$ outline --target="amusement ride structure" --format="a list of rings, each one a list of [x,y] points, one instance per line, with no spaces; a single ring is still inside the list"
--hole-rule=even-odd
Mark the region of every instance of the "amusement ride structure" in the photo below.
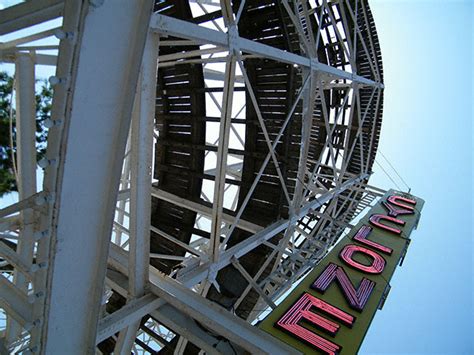
[[[386,192],[368,184],[378,146],[383,106],[383,74],[380,48],[371,11],[366,0],[220,0],[115,1],[111,0],[34,0],[1,10],[0,35],[17,36],[0,44],[1,61],[15,64],[16,122],[19,201],[0,211],[0,307],[5,318],[1,321],[0,347],[3,352],[55,354],[112,353],[118,354],[143,353],[292,353],[287,345],[254,327],[351,227],[354,220]],[[35,143],[35,66],[56,66],[56,74],[49,79],[54,92],[46,156],[37,165]],[[44,170],[42,185],[36,186],[38,165]],[[56,18],[59,26],[37,27]],[[34,44],[48,38],[53,45]]]

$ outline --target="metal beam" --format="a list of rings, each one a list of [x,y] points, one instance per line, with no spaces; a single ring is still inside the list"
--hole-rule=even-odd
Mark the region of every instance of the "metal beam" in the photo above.
[[[16,57],[15,69],[16,83],[16,106],[17,140],[18,181],[19,199],[23,200],[33,196],[36,192],[36,143],[35,76],[35,68],[32,56],[28,53],[22,53]],[[20,216],[22,225],[18,242],[17,251],[18,256],[26,263],[25,267],[31,268],[33,260],[34,246],[35,242],[34,237],[34,224],[35,218],[34,211],[29,208],[20,212]],[[10,344],[20,335],[21,331],[20,327],[15,322],[11,322],[7,327],[7,343]],[[28,277],[16,270],[14,277],[14,283],[26,294],[28,290]],[[35,292],[39,292],[35,284]]]
[[[234,266],[241,274],[254,289],[263,299],[272,309],[276,309],[276,305],[274,303],[265,293],[258,285],[253,279],[252,277],[239,262],[237,258],[232,258],[231,261]]]
[[[50,66],[56,66],[58,57],[54,55],[40,54],[35,53],[31,55],[34,57],[35,64]],[[7,63],[15,63],[17,55],[21,53],[20,49],[15,48],[17,49],[0,50],[0,61]]]
[[[106,0],[83,6],[82,33],[77,35],[76,66],[71,77],[59,79],[58,90],[69,88],[71,96],[67,104],[63,140],[58,159],[59,176],[55,193],[55,205],[62,207],[54,211],[52,231],[52,242],[50,251],[49,288],[47,292],[46,320],[42,340],[42,352],[48,353],[60,350],[66,354],[94,353],[96,332],[105,276],[109,238],[111,234],[114,209],[116,203],[121,167],[121,161],[115,157],[124,155],[127,134],[129,130],[133,100],[152,8],[152,2],[143,0],[134,2],[122,1],[118,7],[116,1]],[[83,219],[87,211],[87,224]]]
[[[18,322],[22,326],[27,328],[31,328],[32,322],[32,305],[28,301],[27,297],[20,289],[10,282],[4,277],[0,275],[0,307],[2,308]]]
[[[151,195],[165,201],[170,202],[176,205],[199,213],[206,216],[211,217],[212,215],[212,208],[203,205],[177,196],[165,191],[157,189],[152,187]],[[240,219],[237,224],[240,229],[255,233],[262,230],[263,227],[253,223]],[[236,218],[226,213],[222,213],[222,220],[227,223],[235,223]]]
[[[225,81],[225,73],[213,69],[205,68],[204,67],[203,71],[205,79],[221,81]],[[244,78],[240,75],[236,75],[234,79],[235,83],[244,83]]]
[[[214,337],[197,325],[197,323],[190,317],[178,309],[169,304],[165,304],[165,305],[153,311],[150,315],[154,318],[159,320],[159,322],[174,332],[181,335],[204,351],[207,354],[211,354],[215,355],[220,354],[228,354],[232,352],[232,350],[228,344],[226,349],[219,346],[219,340]]]
[[[210,270],[216,272],[239,258],[249,252],[285,229],[300,218],[307,214],[311,209],[315,209],[328,201],[335,196],[348,189],[364,179],[369,175],[363,175],[349,180],[343,184],[329,192],[325,195],[308,203],[290,220],[284,220],[276,222],[253,236],[222,253],[218,262],[213,264],[209,262],[190,270],[184,271],[178,279],[183,283],[184,287],[191,287],[206,278]],[[120,269],[125,273],[128,269],[126,264],[127,262],[126,251],[122,250],[115,246],[111,245],[111,257],[112,265]],[[151,267],[150,274],[150,280],[156,280],[161,276]],[[163,298],[181,310],[183,305],[177,306],[167,299]],[[194,296],[192,297],[200,297],[195,293],[189,290]],[[162,286],[158,282],[157,285]]]
[[[38,239],[36,246],[36,263],[50,266],[51,229],[53,218],[53,205],[58,178],[61,173],[57,167],[58,158],[64,147],[63,135],[65,131],[65,119],[69,114],[70,107],[68,103],[71,96],[71,81],[65,85],[60,85],[54,89],[54,98],[51,110],[51,122],[53,126],[48,129],[48,141],[46,155],[48,165],[43,171],[43,192],[37,200],[42,204],[37,224],[36,224]],[[56,77],[65,79],[73,77],[74,68],[73,64],[77,57],[77,49],[79,42],[77,35],[82,24],[83,7],[84,3],[75,1],[66,1],[64,5],[63,14],[62,29],[66,35],[60,42],[56,71]],[[34,284],[40,289],[44,291],[45,297],[36,301],[33,305],[33,319],[39,320],[37,326],[33,327],[31,331],[30,349],[41,350],[41,340],[47,325],[48,320],[45,316],[45,304],[49,296],[48,291],[48,268],[43,268],[36,271],[34,275]],[[38,55],[34,59],[38,64]]]
[[[319,62],[315,60],[282,50],[277,48],[253,41],[237,36],[234,41],[242,52],[250,53],[281,62],[303,66],[331,75],[335,78],[350,80],[361,84],[383,88],[383,84],[346,71],[341,70]],[[192,40],[204,44],[212,44],[226,48],[229,48],[228,34],[207,28],[181,20],[155,13],[152,17],[150,24],[151,28],[159,33]]]
[[[317,199],[312,200],[302,207],[293,219],[280,220],[272,224],[261,231],[228,249],[221,254],[218,262],[214,264],[206,263],[198,267],[188,271],[183,271],[187,278],[182,282],[187,285],[192,286],[205,279],[211,267],[215,270],[219,270],[230,264],[233,257],[238,259],[284,230],[304,216],[312,209],[316,209],[352,186],[367,178],[368,174],[363,175],[350,179],[338,187],[328,192],[324,195]]]
[[[211,267],[215,272],[230,264],[233,257],[239,258],[246,254],[284,230],[314,209],[318,208],[336,196],[348,189],[352,186],[359,183],[368,177],[368,174],[363,174],[355,178],[350,179],[336,188],[328,192],[324,195],[305,204],[295,215],[293,219],[280,220],[274,223],[241,242],[223,252],[216,263],[207,262],[197,267],[190,268],[183,268],[181,271],[183,276],[182,283],[190,287],[200,282],[206,278]]]
[[[148,294],[139,300],[133,302],[101,320],[99,327],[97,342],[101,341],[112,335],[122,328],[134,321],[140,319],[147,314],[156,319],[162,324],[174,332],[183,336],[209,354],[220,354],[214,346],[219,341],[201,328],[197,326],[194,320],[179,310],[164,301],[153,294]],[[107,280],[112,289],[125,297],[128,295],[127,286],[128,282],[127,277],[119,272],[109,269],[107,272]]]
[[[141,318],[150,313],[157,308],[166,302],[151,294],[147,294],[128,303],[120,309],[109,315],[101,319],[98,325],[98,329],[96,341],[97,344],[118,332],[132,325],[138,321],[139,322]],[[125,289],[123,297],[127,297],[127,289]],[[113,277],[112,274],[108,273],[108,277]]]
[[[0,41],[0,50],[6,50],[4,49],[14,48],[19,45],[32,42],[41,39],[49,37],[54,35],[58,32],[57,31],[61,30],[61,27],[50,29],[23,37],[6,42],[2,43]],[[23,49],[25,48],[21,47],[19,48],[25,50]]]
[[[151,291],[168,302],[176,308],[181,310],[195,319],[205,326],[229,340],[237,344],[251,353],[268,354],[297,354],[298,352],[293,348],[262,331],[234,315],[215,303],[204,298],[169,277],[158,275],[151,275]]]
[[[126,287],[127,283],[128,263],[128,252],[111,243],[110,248],[109,266],[118,271],[109,269],[107,274],[109,286],[120,293],[125,297],[127,293]],[[126,310],[123,314],[119,313],[116,317],[109,316],[104,319],[103,327],[100,328],[100,339],[104,338],[118,327],[124,327],[135,319],[139,319],[144,315],[149,312],[150,304],[137,304],[141,307],[133,307],[133,312]],[[158,319],[166,325],[176,320],[173,318],[170,320],[166,318],[162,319],[162,309],[167,309],[168,304],[166,299],[162,299],[158,302],[153,299],[149,302],[153,302],[153,306],[157,309],[149,314]],[[156,284],[154,285],[160,288],[161,284],[159,279],[161,274],[154,268],[150,266],[150,280]],[[179,282],[166,278],[170,282],[175,283],[182,282],[184,288],[191,287],[196,282],[185,275],[184,277],[178,277]],[[205,300],[200,295],[190,290],[187,290],[193,298]],[[183,307],[171,303],[174,307],[179,310],[180,315],[183,311]],[[180,328],[171,328],[187,338],[190,334],[184,334],[180,332]],[[237,318],[223,309],[219,312],[226,312],[231,319]],[[223,334],[221,331],[215,330],[216,333]],[[128,323],[124,324],[125,316]],[[161,294],[154,292],[158,297]],[[169,312],[163,311],[166,315]],[[151,290],[153,293],[153,285]],[[204,308],[200,308],[202,309],[204,313]]]
[[[2,241],[0,239],[0,254],[1,258],[9,262],[14,268],[18,275],[18,270],[23,274],[22,276],[28,275],[29,276],[32,271],[32,267],[31,260],[26,260],[14,250]],[[31,276],[25,278],[27,279],[31,278]]]
[[[130,259],[129,270],[129,297],[138,297],[144,294],[148,281],[150,249],[151,188],[153,137],[153,132],[155,113],[157,63],[159,38],[156,33],[149,31],[147,37],[144,51],[139,83],[135,100],[131,131],[131,161],[130,232],[129,239],[130,243],[129,254]],[[140,322],[138,321],[125,328],[119,335],[114,352],[116,354],[130,354]]]
[[[29,1],[13,6],[7,8],[1,11],[0,12],[2,19],[0,26],[0,35],[2,35],[47,21],[61,16],[64,5],[64,0],[37,0],[33,1]]]
[[[117,200],[119,168],[138,73],[140,47],[146,30],[142,20],[146,0],[143,0],[138,9],[126,4],[125,9],[117,9],[113,0],[84,1],[75,6],[82,10],[77,17],[80,20],[77,31],[66,32],[72,36],[61,40],[61,48],[67,41],[72,48],[68,70],[64,70],[67,60],[61,60],[64,50],[60,50],[57,84],[55,88],[54,123],[65,128],[52,127],[48,143],[48,168],[45,171],[45,190],[54,204],[44,206],[40,214],[41,226],[36,219],[34,229],[46,233],[52,230],[51,248],[38,245],[36,260],[44,260],[45,250],[51,249],[47,282],[37,276],[45,271],[34,273],[33,284],[46,293],[46,311],[37,300],[33,307],[35,320],[42,321],[45,326],[32,326],[31,344],[36,345],[35,329],[44,328],[42,340],[49,343],[38,350],[47,352],[61,345],[61,350],[92,351],[92,339],[96,330],[98,309],[102,291],[108,248],[106,244],[111,230],[112,214]],[[343,112],[341,126],[343,126],[346,110],[324,112],[326,130],[329,132],[327,153],[330,153],[336,187],[311,190],[310,194],[301,193],[304,186],[305,164],[300,165],[293,209],[303,208],[286,220],[281,220],[266,228],[239,219],[245,207],[245,202],[236,217],[224,213],[222,210],[227,165],[221,161],[216,170],[215,188],[213,208],[154,189],[154,195],[200,213],[198,219],[204,216],[212,217],[212,236],[209,241],[214,254],[213,261],[195,250],[196,257],[174,276],[188,288],[213,275],[232,262],[239,268],[238,258],[250,252],[263,243],[271,243],[271,238],[285,230],[287,235],[294,235],[292,227],[296,222],[299,226],[305,214],[309,218],[318,212],[312,211],[325,203],[327,208],[324,212],[335,218],[345,205],[337,209],[335,196],[368,177],[367,173],[347,181],[351,177],[337,171],[335,155],[339,145],[332,144],[330,138],[339,120],[331,115]],[[185,316],[174,299],[175,306],[158,299],[156,295],[142,297],[149,274],[156,282],[163,277],[149,270],[149,253],[145,239],[149,234],[150,178],[140,174],[149,160],[135,156],[135,175],[130,178],[132,188],[122,193],[131,196],[130,227],[123,221],[120,223],[122,230],[130,234],[124,261],[116,258],[112,263],[129,276],[121,294],[129,300],[122,313],[115,313],[109,318],[109,336],[120,329],[123,329],[117,342],[116,353],[128,353],[135,338],[139,320],[145,314],[156,315],[166,308],[169,312],[161,315],[176,331],[209,353],[215,350],[212,336],[202,341],[201,337],[207,333],[197,326],[190,331],[185,322],[193,323],[192,318]],[[321,90],[338,86],[373,86],[383,88],[383,84],[318,62],[313,52],[309,58],[241,38],[235,28],[230,0],[221,1],[224,22],[229,29],[227,33],[157,14],[152,16],[150,28],[156,38],[159,32],[191,40],[198,45],[211,43],[220,47],[175,54],[162,58],[169,60],[165,66],[195,61],[214,62],[226,58],[205,58],[173,62],[178,59],[204,53],[222,53],[238,56],[241,59],[249,55],[302,66],[307,78],[317,75]],[[15,7],[13,12],[4,11],[15,26],[19,23],[40,23],[46,15],[53,16],[52,8],[59,4],[64,12],[75,1],[67,0],[64,11],[62,0],[41,0],[28,7]],[[194,309],[196,299],[198,303],[204,299],[189,290],[189,301],[184,293],[186,307],[192,307],[193,316],[205,322],[213,322],[208,319],[207,310]],[[225,250],[226,242],[236,226],[255,234],[247,240]],[[319,222],[314,229],[315,232],[302,237],[299,233],[297,240],[275,248],[285,253],[284,247],[296,246],[296,253],[313,236],[316,240],[321,229]],[[232,86],[236,78],[204,67],[205,78],[224,79],[226,87]],[[252,286],[260,291],[263,297],[270,291],[264,283],[256,284],[258,278],[240,270]],[[301,16],[309,24],[307,9],[301,13],[288,11],[302,36]],[[225,136],[230,132],[226,126],[217,149],[221,160],[225,160],[226,150]],[[136,135],[134,145],[149,148],[152,147],[141,138],[151,135],[153,128]],[[0,53],[10,61],[17,61],[26,54],[15,49]],[[222,112],[221,123],[225,127],[233,105],[216,105]],[[304,115],[303,139],[307,138],[312,118],[310,108]],[[73,334],[80,347],[63,347],[64,334]],[[31,56],[36,63],[56,63],[56,56]],[[9,254],[10,260],[15,260],[22,271],[29,270],[24,259],[15,259],[15,254]],[[153,75],[145,77],[150,81],[149,93],[151,96],[157,84]],[[176,282],[169,290],[157,283],[155,286],[170,297]],[[271,156],[279,139],[272,141],[266,136]],[[302,146],[300,163],[306,161],[307,147]],[[8,46],[33,39],[31,36],[10,42]],[[39,3],[42,9],[36,15],[31,9]],[[124,24],[114,27],[118,22],[117,18],[127,18]],[[166,234],[164,237],[179,245],[178,240]],[[237,22],[244,8],[243,0],[238,11]],[[228,230],[227,236],[218,248],[224,230]],[[310,102],[316,101],[306,92],[300,96],[308,97]],[[65,308],[73,303],[81,310]],[[87,191],[74,191],[79,184]],[[290,262],[284,265],[288,271],[294,265]],[[306,257],[305,254],[292,254],[299,259]],[[156,254],[159,258],[180,257]],[[341,43],[344,39],[340,33],[335,33]],[[90,323],[93,329],[87,330],[84,325]],[[222,221],[229,225],[221,231]],[[44,36],[51,32],[40,33],[32,36]],[[333,79],[345,79],[335,85]],[[101,48],[96,48],[98,34]],[[150,123],[155,115],[147,114]],[[343,158],[343,169],[349,160]],[[191,245],[184,248],[193,253]],[[79,334],[74,331],[79,322]],[[360,124],[365,120],[358,114]],[[269,160],[265,160],[261,174]],[[28,198],[21,203],[33,202]],[[243,146],[243,142],[230,124]],[[247,350],[257,348],[247,345]],[[179,322],[173,318],[182,316]],[[131,42],[132,48],[125,48]],[[332,174],[325,177],[332,180]],[[158,310],[150,310],[160,305]],[[225,331],[236,332],[229,328]]]
[[[223,98],[219,131],[219,142],[217,154],[216,171],[216,176],[214,184],[214,197],[211,220],[210,245],[209,249],[212,262],[218,260],[221,232],[225,184],[227,161],[227,156],[229,145],[229,139],[231,124],[234,82],[236,67],[236,61],[235,57],[232,53],[228,58],[226,65]],[[210,275],[212,279],[216,275]],[[230,42],[230,34],[229,39]]]

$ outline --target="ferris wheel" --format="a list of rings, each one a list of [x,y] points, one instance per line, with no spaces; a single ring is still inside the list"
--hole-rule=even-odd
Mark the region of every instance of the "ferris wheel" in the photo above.
[[[6,8],[2,34],[56,18],[62,18],[61,27],[35,38],[55,35],[60,41],[55,55],[45,55],[17,47],[29,41],[12,44],[2,59],[16,63],[18,79],[28,65],[56,65],[56,74],[52,79],[54,94],[43,187],[20,195],[20,202],[1,212],[2,224],[19,241],[5,259],[11,267],[2,280],[9,296],[0,306],[6,314],[4,347],[10,351],[40,353],[61,349],[73,353],[202,353],[284,352],[289,349],[251,327],[267,315],[293,286],[325,256],[363,211],[373,205],[385,192],[368,184],[379,141],[383,104],[383,73],[380,46],[367,0],[255,1],[173,0],[150,1],[41,1]],[[16,212],[17,220],[30,218],[34,226],[31,231],[6,219]],[[28,94],[19,78],[17,97],[28,102]],[[25,155],[19,163],[31,172],[31,156]],[[31,176],[25,176],[20,186],[30,184]]]

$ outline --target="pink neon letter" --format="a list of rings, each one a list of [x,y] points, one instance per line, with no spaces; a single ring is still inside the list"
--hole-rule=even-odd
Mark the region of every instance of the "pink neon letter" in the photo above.
[[[391,255],[393,251],[391,248],[382,245],[373,241],[367,239],[369,234],[372,232],[372,228],[364,225],[359,230],[356,234],[352,239],[378,250],[389,255]]]
[[[382,256],[373,251],[357,245],[350,244],[345,246],[343,250],[340,253],[340,258],[350,266],[367,273],[374,274],[380,274],[383,270],[385,266],[385,261]],[[355,252],[359,252],[365,254],[370,257],[372,261],[370,266],[363,265],[356,261],[352,257]]]
[[[393,195],[386,200],[389,202],[393,205],[400,207],[404,209],[414,211],[414,208],[415,207],[400,203],[399,201],[405,202],[414,205],[416,205],[416,200],[409,199],[404,197]]]
[[[332,282],[336,279],[343,292],[342,292],[349,304],[351,308],[362,311],[370,296],[373,289],[376,283],[364,277],[356,290],[343,268],[333,263],[329,263],[329,264],[310,287],[324,293]]]
[[[388,215],[393,217],[397,217],[399,215],[413,214],[414,212],[413,208],[408,206],[409,208],[399,208],[400,204],[395,205],[389,200],[394,197],[399,197],[397,196],[392,196],[387,199],[388,202],[383,201],[382,204],[388,211]],[[402,206],[406,206],[404,205],[402,204]]]
[[[380,220],[385,220],[390,221],[396,224],[403,226],[405,225],[405,222],[396,218],[380,214],[374,214],[369,218],[369,222],[373,225],[380,228],[399,235],[401,234],[401,230],[396,228],[390,227],[386,225],[381,223]]]
[[[302,339],[316,348],[328,354],[337,354],[341,351],[342,347],[322,337],[302,326],[297,323],[301,320],[304,319],[324,331],[334,336],[340,328],[340,325],[326,318],[312,312],[310,308],[315,307],[320,311],[327,314],[340,321],[347,326],[351,326],[354,322],[355,318],[351,315],[305,292],[296,303],[277,321],[276,325],[281,328],[289,332],[290,334]]]

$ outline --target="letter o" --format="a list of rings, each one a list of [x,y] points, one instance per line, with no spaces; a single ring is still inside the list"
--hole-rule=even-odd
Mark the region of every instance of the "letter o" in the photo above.
[[[357,245],[350,244],[346,245],[339,255],[342,260],[350,266],[359,270],[366,273],[373,274],[379,274],[383,271],[385,266],[385,262],[384,258],[377,253],[371,250]],[[359,252],[364,254],[371,258],[372,261],[370,266],[364,265],[356,261],[352,258],[354,253]]]

